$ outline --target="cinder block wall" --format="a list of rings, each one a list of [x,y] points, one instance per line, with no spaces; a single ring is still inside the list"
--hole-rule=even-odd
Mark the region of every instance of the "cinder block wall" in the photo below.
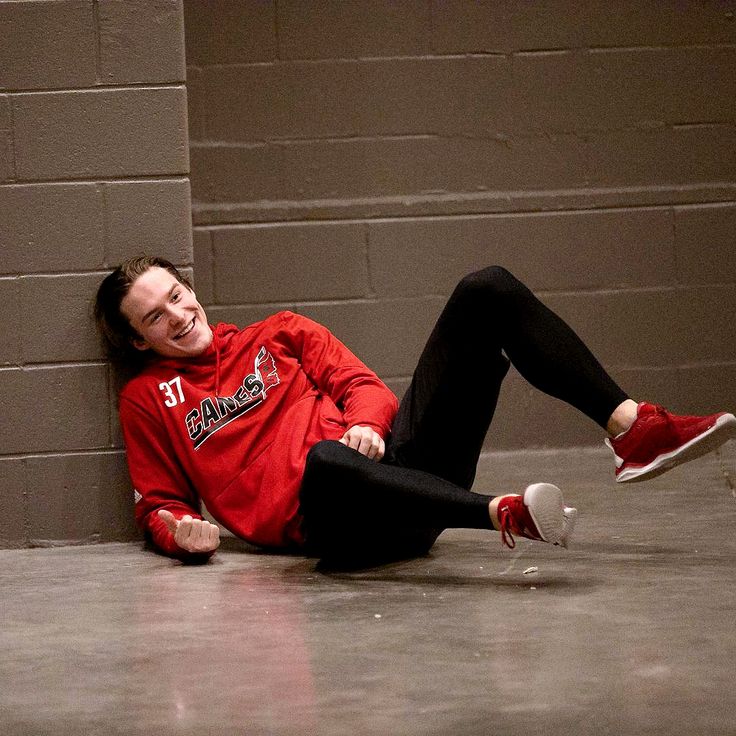
[[[110,373],[93,332],[89,302],[103,274],[123,258],[143,251],[158,252],[183,266],[196,265],[196,286],[212,317],[244,323],[285,306],[323,320],[401,393],[425,338],[455,280],[470,269],[494,262],[509,266],[570,320],[630,390],[687,410],[735,406],[736,199],[735,24],[733,2],[558,3],[421,1],[249,2],[158,0],[0,0],[0,321],[0,389],[4,410],[0,433],[0,547],[121,539],[135,536]],[[594,428],[551,400],[541,399],[512,374],[489,441],[496,448],[585,444],[599,439]],[[195,238],[193,253],[188,172],[192,154]],[[185,87],[183,19],[187,30],[188,79]]]
[[[244,324],[283,306],[324,321],[401,394],[427,335],[455,281],[468,270],[498,262],[519,275],[575,327],[632,395],[666,403],[683,412],[736,406],[736,2],[636,0],[629,2],[419,0],[234,2],[186,0],[185,16],[196,277],[211,318]],[[511,373],[488,443],[497,449],[599,443],[598,428],[558,402],[541,396]],[[464,377],[457,401],[472,401],[472,382]],[[473,380],[482,380],[482,366],[473,366]]]
[[[0,2],[0,325],[0,391],[3,407],[0,429],[0,547],[127,539],[134,535],[131,492],[121,448],[110,370],[103,358],[92,324],[90,302],[102,275],[121,260],[145,250],[161,253],[185,267],[192,263],[183,23],[183,12],[180,0],[59,0],[55,2]]]

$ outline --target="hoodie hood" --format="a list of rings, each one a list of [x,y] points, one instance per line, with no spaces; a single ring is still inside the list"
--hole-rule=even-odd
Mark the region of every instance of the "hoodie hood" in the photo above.
[[[210,375],[212,388],[215,396],[219,395],[221,380],[221,368],[222,360],[230,351],[232,339],[240,332],[239,328],[230,324],[220,323],[214,326],[209,325],[214,337],[203,353],[195,357],[179,358],[163,357],[154,361],[154,366],[168,368],[189,376],[194,376],[200,379],[205,379]]]

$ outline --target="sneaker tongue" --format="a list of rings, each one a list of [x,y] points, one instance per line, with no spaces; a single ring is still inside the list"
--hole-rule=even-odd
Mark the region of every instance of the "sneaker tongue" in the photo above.
[[[645,416],[658,414],[662,414],[665,410],[661,406],[647,402],[642,402],[638,407],[637,413],[637,417],[641,416]]]

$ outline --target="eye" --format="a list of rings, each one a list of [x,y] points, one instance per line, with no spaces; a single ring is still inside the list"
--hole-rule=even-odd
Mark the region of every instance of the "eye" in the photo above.
[[[150,321],[151,325],[152,324],[156,323],[159,319],[161,315],[161,313],[159,312],[153,315]]]
[[[178,301],[180,298],[180,293],[181,292],[177,291],[172,294],[172,296],[171,301],[174,302]]]

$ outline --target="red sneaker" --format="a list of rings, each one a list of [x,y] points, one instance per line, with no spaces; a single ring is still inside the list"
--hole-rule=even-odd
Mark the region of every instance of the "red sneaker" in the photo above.
[[[514,548],[516,543],[513,534],[566,547],[572,533],[577,515],[577,509],[564,505],[561,489],[551,484],[545,483],[539,483],[528,486],[523,495],[502,496],[498,506],[498,512],[502,542],[510,548]]]
[[[682,463],[705,454],[718,447],[731,437],[736,436],[736,417],[729,413],[720,413],[707,416],[680,416],[672,414],[662,407],[644,402],[638,404],[638,417],[627,431],[615,438],[606,438],[605,443],[613,451],[616,465],[616,481],[620,483],[645,480],[656,476]]]

